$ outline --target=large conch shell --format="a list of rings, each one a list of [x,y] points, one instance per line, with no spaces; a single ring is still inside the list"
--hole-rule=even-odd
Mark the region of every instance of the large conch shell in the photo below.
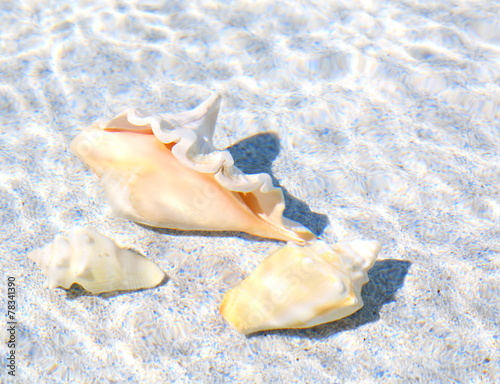
[[[264,261],[238,286],[228,291],[223,298],[220,310],[226,321],[240,333],[248,334],[265,330],[293,328],[306,328],[344,318],[360,309],[363,305],[361,294],[362,287],[368,280],[367,271],[373,266],[381,245],[376,241],[360,240],[336,244],[330,247],[325,242],[318,240],[309,246],[301,247],[291,244],[283,247]]]
[[[231,153],[214,149],[212,139],[220,103],[220,95],[214,94],[194,110],[174,115],[151,116],[143,117],[137,110],[129,109],[107,122],[96,122],[77,136],[71,144],[72,151],[100,177],[110,204],[117,215],[150,226],[186,230],[239,231],[259,236],[294,242],[302,244],[315,238],[311,232],[299,224],[283,217],[284,201],[282,190],[274,187],[268,174],[246,175],[236,168]]]
[[[156,264],[134,251],[118,247],[112,240],[92,229],[76,227],[69,234],[67,238],[58,235],[54,241],[43,248],[30,253],[28,257],[36,263],[48,277],[48,288],[62,287],[68,289],[75,283],[81,286],[92,294],[100,294],[106,292],[135,290],[156,287],[165,279],[166,275]]]

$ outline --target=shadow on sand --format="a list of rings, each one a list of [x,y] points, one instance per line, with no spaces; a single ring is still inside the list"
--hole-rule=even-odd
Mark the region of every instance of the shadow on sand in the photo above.
[[[272,163],[278,155],[280,150],[279,139],[277,135],[273,133],[261,133],[247,138],[235,144],[227,149],[231,154],[237,167],[246,174],[265,173],[270,174],[274,186],[283,189],[286,206],[284,216],[302,224],[311,230],[317,236],[321,235],[329,223],[327,216],[323,214],[312,212],[306,204],[289,194],[279,183],[272,173]],[[299,178],[300,174],[293,177]]]
[[[405,277],[409,270],[411,263],[403,260],[393,260],[392,259],[377,261],[373,267],[368,273],[369,277],[369,282],[363,287],[362,294],[364,305],[359,311],[345,318],[335,321],[307,329],[290,329],[266,331],[259,332],[248,336],[249,338],[265,334],[274,334],[290,336],[297,338],[301,338],[320,339],[327,338],[334,334],[359,327],[365,324],[377,321],[380,317],[379,313],[382,306],[395,300],[394,297],[397,291],[403,286]]]

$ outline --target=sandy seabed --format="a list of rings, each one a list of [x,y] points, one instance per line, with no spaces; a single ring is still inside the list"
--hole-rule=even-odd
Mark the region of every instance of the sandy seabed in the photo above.
[[[499,7],[495,1],[283,1],[62,1],[3,0],[0,5],[0,209],[2,250],[0,260],[1,312],[7,314],[7,277],[16,278],[16,377],[9,376],[6,359],[2,358],[1,383],[491,383],[500,381],[500,170]],[[378,239],[384,246],[363,293],[365,308],[348,318],[310,329],[264,332],[248,337],[237,334],[217,313],[221,297],[283,243],[232,233],[190,233],[152,229],[115,217],[101,195],[97,177],[69,151],[69,144],[79,131],[98,118],[110,117],[130,106],[152,113],[177,112],[194,107],[214,90],[224,95],[214,144],[230,150],[240,168],[248,173],[267,172],[286,193],[287,216],[301,222],[329,242],[360,238]],[[110,297],[74,296],[45,287],[46,277],[25,255],[78,225],[89,225],[156,262],[171,278],[160,288]],[[10,337],[5,317],[0,332],[4,342]],[[2,342],[0,356],[7,357],[11,350]]]

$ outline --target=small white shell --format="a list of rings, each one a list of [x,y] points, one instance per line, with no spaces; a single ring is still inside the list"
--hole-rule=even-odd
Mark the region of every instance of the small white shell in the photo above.
[[[36,263],[48,277],[49,288],[63,287],[68,290],[74,282],[93,294],[123,290],[135,290],[154,287],[160,284],[165,278],[165,274],[156,264],[134,251],[118,247],[112,240],[94,230],[87,228],[74,228],[67,237],[57,236],[54,242],[41,249],[32,252],[27,256]]]
[[[310,245],[302,247],[290,244],[282,248],[263,262],[238,286],[227,292],[221,305],[221,314],[239,333],[248,334],[265,330],[291,328],[306,328],[344,318],[360,309],[363,305],[361,294],[362,287],[368,280],[367,271],[373,266],[381,245],[376,241],[362,240],[335,244],[331,247],[319,240]]]

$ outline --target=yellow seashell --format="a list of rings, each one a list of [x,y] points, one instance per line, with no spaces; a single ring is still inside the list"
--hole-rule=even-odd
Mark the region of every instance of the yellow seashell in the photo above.
[[[215,94],[194,110],[175,115],[143,116],[136,110],[129,109],[108,122],[97,122],[78,135],[71,144],[72,151],[100,177],[110,205],[117,215],[146,225],[183,230],[240,231],[255,235],[303,244],[315,238],[311,232],[299,224],[283,217],[285,205],[282,190],[274,187],[268,174],[245,175],[235,166],[231,154],[227,151],[216,150],[212,143],[212,139],[220,103],[220,96]]]
[[[36,263],[48,277],[49,288],[61,287],[66,289],[70,288],[75,282],[93,294],[100,294],[106,292],[135,290],[155,287],[165,279],[166,275],[156,264],[134,251],[118,247],[112,240],[94,230],[86,228],[74,228],[67,237],[57,236],[54,242],[41,249],[32,252],[27,256]]]
[[[222,315],[231,326],[241,333],[248,334],[265,330],[292,328],[306,328],[344,318],[360,309],[363,305],[361,294],[362,287],[368,280],[367,272],[373,265],[381,246],[377,241],[359,240],[335,244],[331,247],[322,241],[318,240],[310,245],[302,247],[292,244],[283,247],[263,262],[238,286],[228,291],[223,298],[220,310]]]

